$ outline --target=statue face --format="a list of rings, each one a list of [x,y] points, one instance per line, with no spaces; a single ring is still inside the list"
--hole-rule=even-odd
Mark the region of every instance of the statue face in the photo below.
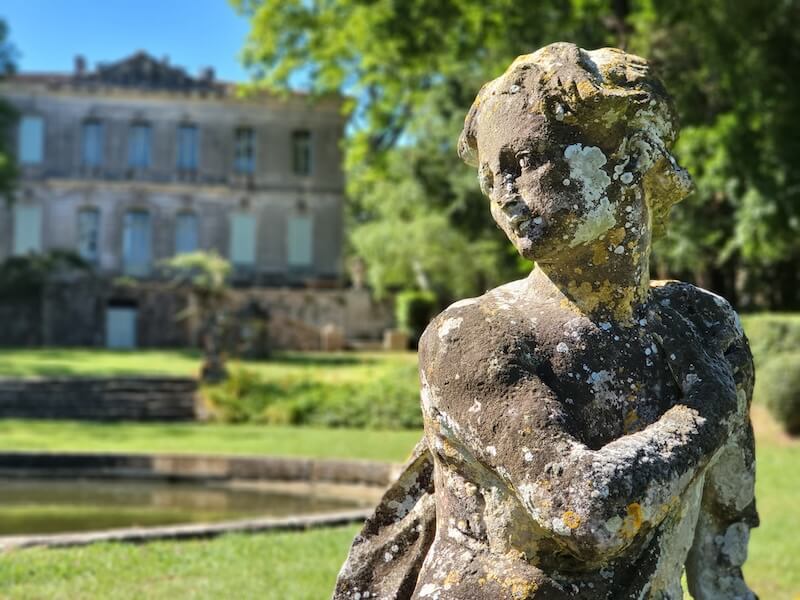
[[[581,254],[569,249],[592,245],[592,254],[598,258],[601,252],[625,253],[626,249],[649,244],[651,229],[662,229],[671,206],[690,193],[692,181],[668,151],[675,138],[674,119],[666,93],[649,73],[644,60],[610,48],[587,52],[569,44],[554,44],[530,55],[519,57],[502,76],[487,84],[479,94],[467,118],[458,149],[465,161],[477,165],[481,188],[491,200],[491,214],[523,257],[542,263],[553,262],[566,255]]]
[[[490,198],[492,216],[523,257],[541,262],[555,260],[565,249],[592,243],[608,235],[611,230],[628,225],[625,235],[630,235],[633,221],[638,229],[648,220],[642,218],[646,205],[637,198],[642,198],[641,179],[637,171],[625,171],[625,165],[613,155],[621,140],[606,140],[604,144],[595,143],[573,126],[550,122],[542,116],[515,110],[511,104],[508,110],[483,117],[477,132],[478,175],[482,190]]]

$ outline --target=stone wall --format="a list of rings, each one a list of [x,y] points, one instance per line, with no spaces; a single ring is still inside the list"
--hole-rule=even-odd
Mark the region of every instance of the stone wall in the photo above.
[[[197,382],[192,378],[159,377],[68,378],[66,377],[35,379],[0,379],[0,418],[63,419],[113,421],[179,421],[194,420],[196,416],[195,398],[197,390]]]
[[[136,339],[138,347],[147,348],[197,347],[196,323],[192,319],[179,318],[190,302],[190,297],[185,290],[177,289],[165,282],[140,281],[133,285],[119,284],[105,277],[68,274],[48,283],[41,295],[20,300],[0,298],[0,347],[35,347],[39,346],[74,347],[101,347],[105,345],[106,310],[110,303],[120,303],[137,307]],[[301,350],[320,350],[321,327],[333,324],[343,331],[346,339],[379,340],[384,329],[392,327],[393,317],[390,303],[375,302],[367,290],[346,289],[274,288],[245,288],[233,290],[230,295],[230,309],[233,316],[233,327],[243,329],[249,327],[241,313],[245,307],[255,304],[271,317],[268,324],[269,346],[274,349]]]

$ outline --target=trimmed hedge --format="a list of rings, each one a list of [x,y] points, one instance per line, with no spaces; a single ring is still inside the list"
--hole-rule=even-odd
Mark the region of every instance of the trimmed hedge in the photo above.
[[[767,407],[788,433],[795,435],[800,434],[800,352],[778,354],[770,359],[758,370],[754,396]]]
[[[214,417],[225,422],[253,422],[280,425],[310,425],[326,427],[345,427],[379,429],[418,429],[423,426],[419,403],[419,391],[418,378],[415,365],[403,365],[391,369],[365,384],[320,382],[296,377],[266,381],[254,372],[241,368],[233,371],[225,382],[205,388],[205,394]]]
[[[800,434],[800,314],[772,314],[768,313],[742,317],[743,325],[749,340],[756,367],[756,382],[754,394],[754,401],[767,407],[788,433],[795,435]]]

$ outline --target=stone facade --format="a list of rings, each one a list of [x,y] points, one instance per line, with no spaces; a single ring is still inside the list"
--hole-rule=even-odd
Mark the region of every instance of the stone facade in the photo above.
[[[232,84],[217,82],[209,69],[196,77],[140,52],[124,60],[89,71],[80,57],[72,74],[20,74],[0,83],[0,92],[20,113],[14,136],[22,179],[13,205],[0,204],[0,261],[15,255],[54,250],[75,251],[94,267],[93,277],[61,280],[49,286],[40,303],[2,303],[0,314],[20,325],[0,334],[0,345],[105,345],[108,308],[119,302],[135,311],[135,324],[127,339],[142,347],[192,344],[194,333],[173,318],[188,299],[159,285],[161,261],[181,252],[196,250],[216,251],[233,264],[234,306],[243,294],[278,303],[267,307],[272,314],[286,317],[276,329],[279,347],[319,347],[319,326],[335,324],[349,337],[378,339],[382,328],[390,324],[385,307],[373,304],[366,293],[344,291],[342,271],[344,181],[340,146],[345,123],[340,97],[313,100],[301,94],[280,98],[260,92],[243,98]],[[138,278],[140,291],[124,290],[114,283],[121,275]]]
[[[260,94],[248,99],[238,98],[233,85],[192,78],[162,62],[141,54],[89,74],[79,70],[71,75],[21,74],[3,83],[0,92],[21,113],[16,138],[22,179],[15,207],[0,207],[0,259],[30,250],[68,249],[80,252],[103,273],[153,276],[160,260],[174,255],[180,246],[217,251],[235,262],[237,282],[252,284],[338,282],[341,274],[343,184],[340,144],[345,121],[339,98],[313,102],[301,95],[280,99]],[[146,215],[139,241],[125,215],[133,212]],[[236,257],[235,219],[243,223],[237,235],[252,236]],[[126,245],[143,245],[132,270],[126,258]],[[186,240],[177,240],[180,215],[191,215],[195,221],[184,220]],[[96,211],[96,223],[81,223],[80,212]],[[297,233],[303,240],[289,240],[292,219],[301,224]],[[15,231],[15,225],[32,228],[38,231]],[[293,250],[293,242],[305,246]]]

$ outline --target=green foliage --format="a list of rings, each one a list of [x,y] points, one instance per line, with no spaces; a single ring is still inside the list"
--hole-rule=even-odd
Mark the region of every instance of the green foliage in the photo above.
[[[755,395],[761,403],[765,404],[777,421],[781,423],[787,432],[794,435],[800,434],[800,352],[783,353],[773,357],[760,368],[756,381]]]
[[[743,319],[744,328],[749,340],[756,367],[756,383],[754,393],[754,401],[767,407],[778,422],[791,434],[800,434],[800,317],[796,314],[762,314],[748,316]]]
[[[455,145],[464,115],[482,83],[500,74],[514,57],[555,41],[568,40],[587,48],[617,45],[651,58],[673,95],[685,128],[676,152],[695,176],[698,192],[675,208],[671,234],[658,244],[654,262],[659,272],[690,277],[745,306],[800,307],[800,164],[800,120],[796,118],[800,86],[800,14],[796,3],[779,0],[710,0],[706,2],[575,0],[528,3],[505,0],[377,0],[366,3],[355,0],[231,0],[237,9],[251,18],[252,29],[244,53],[246,62],[256,67],[265,86],[284,90],[299,76],[307,79],[312,93],[346,92],[353,117],[346,148],[351,248],[369,267],[370,282],[377,291],[417,287],[434,290],[441,298],[476,294],[530,267],[517,262],[502,234],[495,229],[475,181],[475,173],[456,158]]]
[[[8,257],[0,266],[0,298],[21,300],[39,297],[48,279],[61,272],[76,270],[91,271],[91,266],[73,251],[52,250],[48,252]]]
[[[195,293],[204,298],[215,298],[223,296],[227,290],[227,279],[231,271],[231,264],[216,252],[195,251],[195,252],[179,254],[163,261],[162,265],[177,284],[188,284]]]
[[[0,197],[4,197],[7,201],[11,200],[14,187],[18,176],[16,162],[10,144],[13,138],[12,131],[18,116],[12,105],[0,98]],[[8,25],[0,18],[0,81],[15,71],[15,50],[8,41]]]
[[[748,338],[756,366],[761,367],[780,354],[800,351],[800,314],[787,314],[765,313],[745,316],[742,320],[745,332]],[[757,373],[758,378],[762,377]]]
[[[214,415],[222,421],[235,423],[252,422],[276,425],[303,425],[384,429],[419,429],[422,425],[418,396],[418,386],[415,367],[411,365],[400,365],[365,383],[328,383],[295,377],[265,380],[253,371],[241,368],[233,370],[222,384],[206,387],[205,394]]]
[[[431,292],[412,290],[408,290],[395,295],[395,319],[398,327],[408,333],[416,344],[430,321],[436,314],[438,305],[436,296]]]

